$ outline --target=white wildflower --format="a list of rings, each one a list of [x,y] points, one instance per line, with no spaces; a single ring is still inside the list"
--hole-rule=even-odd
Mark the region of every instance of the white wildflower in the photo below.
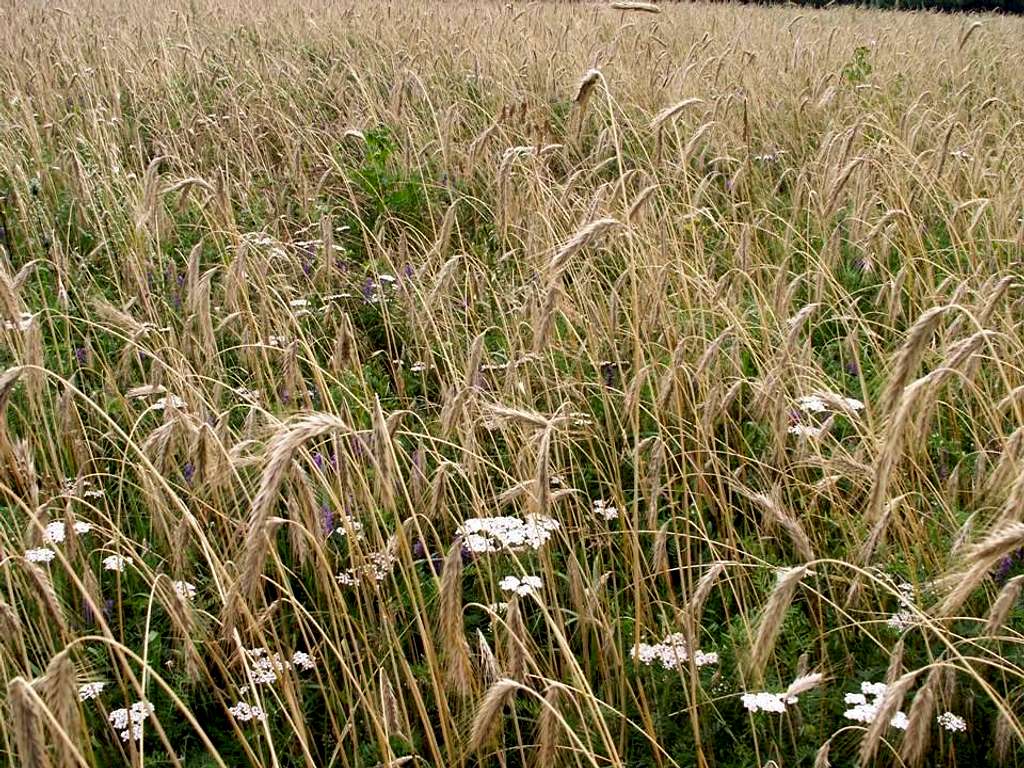
[[[66,537],[66,527],[64,522],[58,521],[49,522],[45,527],[44,536],[44,541],[51,543],[63,543]]]
[[[861,693],[846,693],[843,701],[852,707],[843,712],[843,716],[847,719],[867,724],[873,722],[877,716],[888,688],[884,682],[874,683],[866,681],[861,684]],[[890,719],[889,726],[902,730],[906,730],[908,723],[907,715],[902,711],[897,711]],[[871,700],[867,700],[870,695]]]
[[[665,669],[674,669],[688,661],[691,656],[684,636],[680,633],[673,633],[666,636],[662,642],[656,644],[640,643],[634,646],[631,652],[632,658],[645,665],[650,666],[657,660]],[[705,652],[698,650],[693,653],[694,664],[698,667],[717,664],[719,660],[718,654],[714,652]]]
[[[901,611],[892,614],[886,623],[891,628],[901,633],[906,631],[914,626],[918,623],[916,616],[913,612],[907,611]]]
[[[265,713],[259,705],[251,705],[240,700],[236,705],[228,708],[229,713],[237,720],[243,722],[247,722],[253,720],[261,721],[265,720]]]
[[[73,525],[73,530],[76,535],[85,535],[92,531],[93,527],[91,523],[80,521],[76,521]]]
[[[122,708],[110,712],[108,719],[120,736],[123,741],[136,740],[141,739],[143,722],[155,711],[152,703],[139,701],[133,704],[128,709]]]
[[[107,684],[103,682],[92,682],[81,685],[78,690],[78,693],[80,701],[84,701],[98,698]]]
[[[4,321],[4,326],[5,330],[23,332],[29,330],[32,326],[35,315],[30,313],[20,313],[16,319],[12,321]]]
[[[789,427],[788,432],[802,437],[811,438],[817,438],[821,436],[823,432],[821,428],[807,425],[798,424]]]
[[[315,661],[308,653],[301,651],[297,651],[293,654],[291,662],[294,667],[304,671],[309,671],[315,668]]]
[[[118,555],[110,555],[102,560],[102,564],[105,570],[119,572],[123,572],[126,566],[132,564],[133,560],[129,558]]]
[[[940,726],[946,730],[952,732],[964,732],[968,728],[964,718],[951,712],[947,711],[937,717],[937,721]]]
[[[525,521],[509,516],[467,519],[457,530],[457,534],[463,538],[463,544],[470,552],[479,553],[506,550],[516,551],[528,548],[538,550],[549,540],[553,532],[560,527],[559,523],[551,518],[539,515],[528,515]]]
[[[619,516],[619,511],[615,506],[602,499],[593,500],[593,514],[597,517],[608,521],[617,519]]]
[[[503,578],[499,583],[499,587],[506,592],[511,592],[520,596],[526,596],[536,594],[542,587],[542,581],[540,577],[530,575],[525,576],[521,579],[513,575],[510,575]]]
[[[56,553],[54,550],[47,548],[34,548],[32,549],[28,549],[24,554],[26,560],[33,563],[50,562],[56,557]]]
[[[173,587],[177,595],[183,600],[192,601],[196,595],[196,587],[191,583],[184,581],[173,581]]]
[[[175,395],[169,395],[158,399],[150,406],[150,410],[154,410],[161,411],[170,406],[177,409],[183,409],[187,403],[180,397]]]
[[[788,696],[784,693],[763,692],[745,693],[740,697],[745,708],[752,713],[760,711],[774,713],[783,713],[787,706],[798,702],[798,698],[794,696]]]

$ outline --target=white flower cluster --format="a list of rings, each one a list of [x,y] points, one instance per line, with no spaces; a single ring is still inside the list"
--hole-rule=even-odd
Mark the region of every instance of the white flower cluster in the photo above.
[[[797,704],[798,697],[783,693],[763,692],[756,693],[744,693],[741,697],[742,704],[749,712],[754,713],[760,711],[772,713],[783,713],[788,705]]]
[[[259,705],[251,705],[240,700],[236,705],[228,708],[229,713],[237,720],[243,722],[254,720],[263,721],[266,717],[265,713]]]
[[[176,395],[169,395],[157,399],[149,408],[149,410],[161,411],[166,409],[169,406],[179,410],[185,408],[186,404],[185,400]]]
[[[666,669],[675,669],[689,660],[690,654],[684,635],[680,633],[672,633],[665,637],[663,641],[657,644],[639,643],[631,651],[631,657],[643,664],[649,666],[658,661]],[[693,655],[695,665],[699,667],[717,664],[719,660],[718,654],[714,652],[705,652],[698,650]]]
[[[808,438],[817,438],[821,436],[823,432],[821,428],[808,425],[796,424],[788,428],[788,433]]]
[[[133,704],[128,709],[122,708],[111,711],[108,718],[114,729],[118,731],[122,740],[127,742],[132,739],[139,740],[142,736],[143,722],[155,711],[152,703],[139,701]]]
[[[608,521],[617,519],[619,516],[619,511],[614,505],[602,499],[598,499],[593,501],[592,505],[593,509],[593,513],[595,517]]]
[[[309,671],[315,668],[315,661],[311,655],[302,651],[297,651],[293,653],[291,662],[294,667],[304,671]]]
[[[520,596],[525,596],[536,594],[542,587],[543,583],[540,577],[531,575],[525,576],[521,579],[513,574],[505,577],[499,582],[499,586],[502,591],[513,593]]]
[[[173,587],[177,595],[183,600],[192,601],[196,595],[196,587],[191,583],[184,581],[173,581]]]
[[[52,521],[45,526],[44,535],[44,542],[55,544],[63,543],[66,538],[66,524],[61,521]],[[89,533],[93,528],[92,524],[85,522],[77,521],[73,523],[72,529],[75,535],[84,535]]]
[[[819,392],[798,398],[796,402],[798,407],[805,412],[822,413],[832,410],[841,409],[856,412],[864,409],[864,403],[859,400],[843,396],[833,392]]]
[[[538,550],[549,540],[553,532],[559,528],[560,524],[552,518],[540,515],[528,515],[525,521],[515,517],[505,516],[467,519],[457,530],[457,535],[463,537],[463,544],[470,552],[483,553],[505,550],[515,551],[527,548]]]
[[[26,560],[33,563],[50,562],[56,557],[56,553],[54,550],[47,548],[33,548],[25,551],[24,555]]]
[[[3,324],[5,330],[12,331],[19,331],[23,332],[29,330],[32,326],[35,316],[33,313],[20,313],[15,321],[5,320]]]
[[[257,684],[274,684],[278,678],[278,674],[290,669],[291,665],[289,662],[282,660],[279,652],[271,655],[263,648],[253,648],[246,651],[252,665],[252,679]]]
[[[103,559],[102,563],[105,570],[119,572],[123,572],[126,566],[132,564],[133,560],[129,558],[118,555],[112,555]]]
[[[912,610],[901,610],[891,615],[886,624],[891,628],[902,633],[919,623],[917,616]],[[912,608],[914,605],[914,586],[908,582],[903,582],[897,585],[899,603],[906,608]]]
[[[938,724],[946,730],[952,732],[965,732],[968,727],[964,718],[951,712],[947,711],[937,717]]]
[[[305,671],[312,670],[315,666],[315,659],[307,652],[299,651],[294,652],[291,661],[284,660],[279,653],[270,654],[266,648],[258,648],[246,649],[245,652],[251,664],[252,679],[257,684],[271,684],[277,681],[279,674],[293,668]],[[246,692],[249,688],[245,687],[242,692]]]
[[[845,718],[866,724],[874,721],[877,716],[887,690],[887,684],[881,683],[861,682],[861,693],[852,692],[844,695],[844,702],[851,707],[843,713]],[[903,711],[899,711],[890,719],[890,726],[905,731],[909,722],[906,715]],[[871,700],[867,700],[870,695]]]
[[[103,682],[93,682],[81,685],[78,690],[78,693],[80,701],[84,701],[98,698],[107,684]]]
[[[336,579],[340,585],[353,586],[363,579],[378,583],[383,581],[391,572],[397,560],[395,556],[386,551],[370,553],[367,557],[369,563],[351,568],[337,574]]]

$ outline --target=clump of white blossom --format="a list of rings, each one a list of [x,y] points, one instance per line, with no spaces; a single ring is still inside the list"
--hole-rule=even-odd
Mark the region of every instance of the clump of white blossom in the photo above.
[[[892,614],[886,624],[891,628],[902,633],[919,623],[917,616],[913,610],[906,610],[914,607],[914,586],[908,582],[903,582],[897,585],[898,597],[899,604],[905,608]]]
[[[43,562],[47,563],[52,561],[56,556],[56,552],[48,548],[42,547],[40,548],[34,548],[26,550],[24,554],[26,560],[30,562],[37,563]]]
[[[252,666],[251,669],[253,681],[257,684],[272,684],[277,681],[279,674],[291,668],[290,662],[283,660],[279,653],[271,654],[264,648],[253,648],[246,651]]]
[[[169,395],[160,398],[153,403],[150,407],[150,410],[163,411],[169,406],[170,406],[176,409],[184,409],[187,403],[180,397],[176,395]]]
[[[258,705],[251,705],[240,700],[236,705],[228,708],[229,713],[237,720],[243,722],[254,720],[261,721],[265,720],[266,715],[262,708]]]
[[[102,564],[105,570],[119,572],[123,572],[126,566],[132,564],[133,560],[130,558],[117,555],[111,555],[103,559]]]
[[[543,582],[539,576],[528,575],[521,578],[513,575],[510,575],[503,578],[499,583],[500,589],[505,592],[510,592],[520,596],[528,596],[536,593],[542,588]]]
[[[528,515],[525,520],[509,516],[503,516],[483,518],[468,518],[457,530],[457,534],[463,538],[463,545],[470,551],[476,553],[496,552],[504,550],[515,551],[526,549],[539,550],[550,538],[553,532],[559,528],[560,524],[552,518],[540,515]]]
[[[823,434],[823,430],[821,428],[809,425],[797,424],[789,427],[788,429],[788,433],[807,438],[818,438]]]
[[[300,651],[294,651],[291,662],[294,667],[304,671],[309,671],[315,668],[315,662],[312,656],[306,652]]]
[[[54,521],[46,524],[44,531],[44,541],[51,543],[62,543],[66,537],[66,527],[64,522],[58,521]]]
[[[597,499],[592,502],[593,513],[595,517],[608,521],[617,519],[619,516],[619,511],[614,505],[607,501],[602,499]]]
[[[864,681],[861,685],[861,693],[851,692],[845,694],[844,702],[851,707],[843,712],[844,718],[867,724],[874,721],[877,716],[885,696],[888,687],[884,682],[874,683]],[[890,720],[890,726],[903,730],[907,729],[908,721],[905,712],[897,711]]]
[[[279,675],[293,668],[305,671],[312,670],[315,666],[315,661],[309,653],[302,651],[294,652],[290,661],[283,659],[279,653],[270,654],[268,650],[261,647],[246,649],[245,653],[250,663],[253,682],[262,685],[274,684],[278,679]],[[249,689],[245,687],[241,692],[245,692]]]
[[[350,568],[338,574],[336,579],[340,585],[353,586],[363,579],[378,583],[383,581],[391,572],[397,560],[394,555],[386,551],[368,553],[368,563]]]
[[[61,521],[51,521],[45,526],[43,537],[45,543],[52,544],[58,544],[62,543],[66,540],[67,532],[67,528],[65,522]],[[78,521],[73,523],[72,530],[75,535],[84,535],[88,533],[92,530],[92,524]]]
[[[639,643],[631,649],[631,657],[643,664],[649,666],[657,662],[666,669],[674,669],[688,661],[690,657],[690,652],[683,633],[671,633],[665,637],[663,641],[655,644]],[[718,654],[714,652],[705,652],[698,650],[693,653],[694,664],[699,667],[717,664],[719,660]]]
[[[763,692],[751,693],[747,692],[740,697],[743,705],[749,712],[754,713],[760,711],[774,713],[783,713],[787,706],[798,702],[798,697],[784,693]]]
[[[107,719],[118,732],[122,740],[127,742],[132,739],[138,740],[142,738],[143,723],[154,711],[153,705],[148,702],[139,702],[132,704],[130,708],[122,708],[111,711]]]
[[[964,718],[951,712],[947,711],[937,717],[937,721],[940,726],[946,730],[952,732],[965,732],[968,727]]]
[[[80,701],[84,701],[98,698],[107,684],[103,682],[92,682],[81,685],[78,690],[78,693]]]
[[[184,581],[174,581],[173,586],[176,593],[182,600],[193,601],[196,595],[196,587],[191,583]]]
[[[832,392],[822,391],[798,398],[796,402],[798,407],[805,412],[816,413],[822,413],[839,409],[855,412],[865,409],[862,401]]]

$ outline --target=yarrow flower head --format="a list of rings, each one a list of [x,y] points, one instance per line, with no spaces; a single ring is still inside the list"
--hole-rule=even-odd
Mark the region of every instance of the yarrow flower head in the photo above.
[[[259,705],[251,705],[240,700],[236,705],[228,708],[228,712],[237,720],[241,722],[247,722],[252,720],[263,721],[266,717],[265,713]]]
[[[143,723],[154,710],[153,705],[148,702],[140,702],[133,703],[130,708],[122,708],[111,711],[108,715],[108,719],[123,741],[137,740],[142,738]]]
[[[111,555],[103,559],[102,563],[105,570],[119,572],[123,572],[126,566],[132,564],[133,560],[129,558],[118,555]]]
[[[674,669],[688,661],[690,657],[690,652],[683,633],[673,633],[666,636],[662,642],[654,644],[642,643],[635,645],[631,651],[631,657],[648,667],[657,662],[666,669]],[[694,664],[699,667],[717,664],[719,660],[717,653],[697,650],[693,655]]]
[[[840,410],[855,412],[865,409],[864,402],[829,391],[821,391],[797,398],[796,404],[802,410],[809,413],[824,413],[829,411]]]
[[[505,576],[499,583],[499,587],[504,591],[513,593],[519,596],[526,596],[536,594],[542,587],[543,582],[540,577],[530,575],[520,578],[513,575]]]
[[[377,584],[383,582],[391,572],[398,559],[388,551],[384,551],[372,552],[367,555],[367,563],[352,567],[338,574],[335,578],[339,584],[347,586],[354,586],[362,580]]]
[[[560,524],[552,518],[540,515],[528,515],[525,521],[515,517],[505,516],[467,519],[457,530],[457,535],[462,537],[464,546],[471,552],[476,553],[495,552],[504,550],[517,551],[528,549],[539,550],[550,538],[553,532],[559,528]]]
[[[843,716],[847,719],[867,724],[873,722],[877,716],[888,688],[884,682],[874,683],[865,681],[861,685],[861,693],[851,692],[845,694],[844,702],[851,707],[844,712]],[[897,711],[890,720],[890,726],[902,730],[906,730],[908,723],[907,715],[901,711]]]
[[[783,693],[761,692],[755,693],[744,693],[741,697],[742,704],[749,712],[754,713],[760,711],[772,713],[783,713],[788,705],[796,704],[799,698]]]
[[[306,652],[300,651],[294,651],[291,662],[294,667],[303,671],[310,671],[315,668],[315,662],[312,656]]]
[[[24,555],[26,560],[30,562],[37,563],[43,562],[47,563],[52,561],[56,556],[56,552],[51,549],[43,547],[44,548],[35,548],[26,550]]]
[[[176,593],[182,600],[193,601],[196,595],[196,587],[191,583],[184,581],[174,581],[173,586]]]
[[[940,726],[946,730],[952,732],[965,732],[968,727],[964,718],[951,712],[947,711],[937,717],[937,721]]]
[[[66,537],[66,527],[64,522],[58,521],[54,521],[47,524],[44,531],[44,540],[49,543],[62,543]]]
[[[607,521],[618,519],[619,515],[619,511],[614,505],[602,499],[593,500],[592,506],[594,516]]]
[[[823,433],[823,429],[814,426],[799,424],[788,427],[788,433],[807,438],[819,438]]]
[[[80,701],[84,701],[98,698],[107,684],[103,682],[92,682],[81,685],[78,690],[78,693]]]

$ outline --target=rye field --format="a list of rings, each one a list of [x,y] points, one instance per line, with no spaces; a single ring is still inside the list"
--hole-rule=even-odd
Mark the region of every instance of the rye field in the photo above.
[[[30,768],[150,766],[193,768],[723,768],[813,766],[1021,766],[1024,750],[1024,18],[697,4],[304,0],[31,0],[0,3],[0,692],[0,764]]]

